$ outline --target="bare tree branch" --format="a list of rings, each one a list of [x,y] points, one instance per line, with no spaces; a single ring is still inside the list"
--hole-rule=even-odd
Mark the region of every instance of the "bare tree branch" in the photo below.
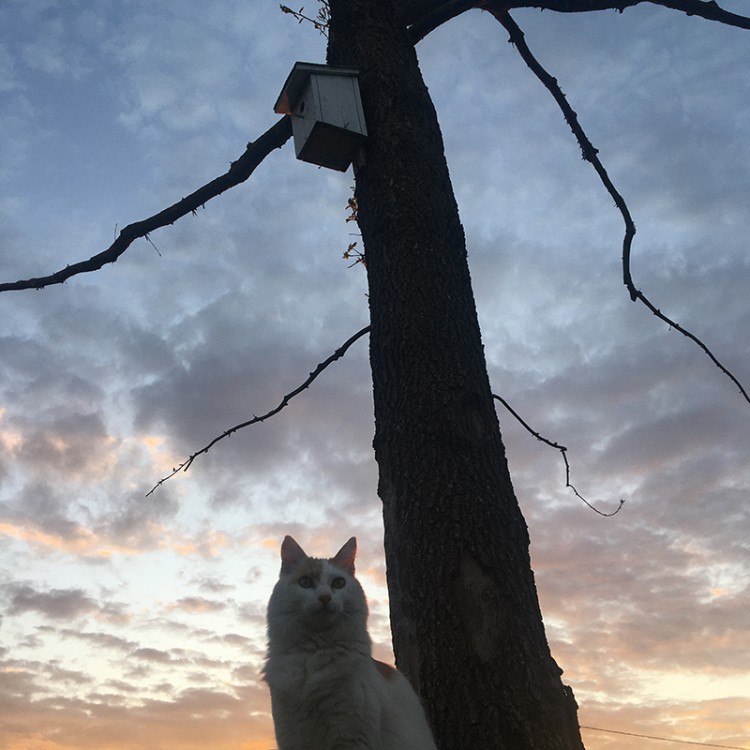
[[[230,167],[228,172],[198,189],[190,195],[155,215],[124,227],[108,249],[84,261],[78,262],[50,275],[13,282],[0,283],[0,292],[15,290],[38,289],[51,285],[63,283],[69,278],[78,274],[99,270],[106,264],[115,262],[136,239],[143,237],[150,241],[149,232],[173,223],[187,214],[196,210],[210,200],[227,190],[247,180],[256,168],[271,151],[282,146],[292,135],[290,116],[284,116],[254,142],[249,143],[245,152]]]
[[[528,0],[508,0],[502,4],[506,9],[525,8],[533,8],[563,12],[585,12],[599,10],[615,10],[622,12],[626,9],[646,2],[679,11],[691,16],[697,16],[740,28],[750,29],[750,18],[724,10],[713,0],[538,0],[529,2]]]
[[[701,339],[661,312],[633,283],[630,267],[632,242],[636,232],[636,228],[625,201],[614,185],[597,155],[598,151],[592,144],[581,127],[576,114],[568,102],[554,77],[549,74],[533,55],[525,41],[523,32],[507,12],[507,6],[502,2],[496,0],[487,3],[486,8],[509,32],[511,41],[516,47],[527,65],[553,96],[580,145],[583,158],[591,163],[621,214],[625,225],[623,244],[623,279],[632,301],[640,301],[657,317],[699,346],[711,360],[738,388],[744,399],[750,404],[750,396],[742,384],[717,358]]]
[[[370,332],[371,327],[368,325],[353,335],[337,349],[326,359],[318,364],[305,381],[294,390],[284,396],[277,406],[264,414],[259,416],[255,415],[250,419],[236,425],[224,431],[199,450],[193,453],[153,486],[146,496],[150,496],[164,483],[181,471],[188,471],[195,459],[204,454],[208,453],[213,446],[222,440],[245,428],[262,422],[274,416],[284,409],[292,399],[308,388],[319,375],[331,364],[345,355],[349,348],[359,339]],[[581,495],[570,480],[570,466],[566,454],[567,448],[545,438],[531,428],[509,404],[506,400],[496,394],[492,394],[493,398],[500,402],[519,422],[523,427],[539,440],[560,451],[564,462],[566,474],[566,488],[570,488],[576,496],[590,508],[601,516],[610,517],[616,514],[624,504],[624,500],[620,500],[618,508],[610,513],[605,513],[599,510]]]
[[[186,460],[173,469],[171,473],[159,480],[146,496],[151,495],[158,487],[181,471],[187,471],[198,456],[208,453],[215,444],[242,429],[264,421],[277,414],[286,407],[293,398],[309,387],[312,383],[330,364],[344,356],[353,343],[370,331],[369,324],[353,335],[337,349],[326,359],[317,365],[304,382],[297,388],[284,396],[281,401],[275,408],[260,416],[254,416],[250,419],[226,430],[202,448],[189,456]]]
[[[592,510],[598,514],[605,517],[611,517],[617,514],[622,508],[624,504],[624,499],[620,499],[618,506],[613,512],[607,513],[600,511],[581,495],[576,488],[570,481],[570,467],[567,456],[567,447],[563,446],[544,437],[530,427],[516,411],[511,407],[507,401],[498,395],[492,394],[493,398],[501,403],[512,416],[532,435],[538,440],[560,451],[565,465],[566,488],[570,488],[576,496]]]
[[[531,0],[507,0],[501,3],[485,0],[422,0],[412,3],[407,12],[407,20],[410,24],[409,29],[413,43],[417,43],[441,25],[470,9],[481,9],[491,11],[492,7],[506,10],[520,8],[533,8],[568,13],[578,13],[603,10],[614,10],[622,12],[627,8],[646,3],[650,3],[722,23],[740,28],[750,29],[750,18],[724,10],[713,0]]]

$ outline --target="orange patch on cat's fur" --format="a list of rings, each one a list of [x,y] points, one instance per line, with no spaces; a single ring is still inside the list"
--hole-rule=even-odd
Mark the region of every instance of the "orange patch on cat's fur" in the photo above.
[[[378,672],[384,677],[386,681],[391,681],[395,679],[398,674],[397,670],[393,667],[377,660],[373,659],[373,662]]]
[[[294,579],[298,579],[304,576],[308,576],[314,580],[316,584],[319,583],[321,577],[323,560],[314,558],[308,558],[301,562],[294,567],[291,573]]]

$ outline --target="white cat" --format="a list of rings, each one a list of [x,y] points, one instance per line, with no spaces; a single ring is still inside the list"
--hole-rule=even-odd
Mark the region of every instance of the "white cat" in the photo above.
[[[268,652],[264,673],[271,692],[273,718],[279,750],[437,750],[420,702],[406,678],[394,668],[373,659],[366,624],[368,611],[364,591],[355,576],[356,538],[351,538],[332,559],[309,558],[292,537],[286,536],[281,547],[281,571],[268,605]]]

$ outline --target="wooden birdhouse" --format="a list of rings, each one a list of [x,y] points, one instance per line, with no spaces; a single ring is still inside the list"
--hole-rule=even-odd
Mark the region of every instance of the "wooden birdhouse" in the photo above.
[[[345,172],[352,161],[358,163],[360,149],[367,134],[359,89],[357,70],[318,64],[297,62],[288,77],[274,107],[275,113],[291,115],[294,142],[297,158],[311,163]]]

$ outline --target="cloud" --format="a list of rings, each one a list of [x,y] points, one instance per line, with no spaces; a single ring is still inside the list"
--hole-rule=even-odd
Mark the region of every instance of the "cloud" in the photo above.
[[[136,704],[119,705],[110,695],[93,694],[90,700],[58,696],[51,700],[29,700],[22,697],[33,688],[24,675],[1,673],[0,708],[4,716],[14,718],[0,726],[0,744],[9,750],[25,748],[40,750],[50,742],[65,746],[95,750],[122,748],[166,750],[178,747],[188,750],[198,750],[209,745],[220,750],[240,748],[247,750],[266,750],[274,744],[268,728],[268,701],[264,711],[254,713],[248,710],[254,705],[258,706],[258,691],[242,687],[239,697],[228,692],[200,689],[185,690],[177,695],[173,701],[149,700]],[[33,739],[18,741],[17,728],[31,723],[36,729]]]
[[[173,603],[171,606],[176,609],[191,613],[219,612],[225,609],[227,605],[223,602],[211,600],[200,597],[193,596],[191,597],[185,597]]]
[[[150,662],[163,663],[168,663],[172,661],[172,658],[168,652],[157,649],[144,647],[136,649],[132,654],[133,657]]]
[[[199,588],[203,591],[206,591],[213,594],[219,594],[234,590],[235,586],[234,584],[225,582],[210,578],[206,578],[195,581],[199,584]]]
[[[77,17],[57,14],[51,9],[52,13],[39,13],[34,23],[35,36],[23,45],[23,60],[32,69],[48,75],[63,78],[79,79],[89,74],[92,70],[90,58],[80,39],[75,39],[76,33],[75,25],[69,23],[68,19]]]
[[[136,644],[132,641],[109,633],[100,632],[82,631],[65,628],[58,631],[64,637],[77,639],[94,646],[111,651],[122,651],[127,652],[131,651]]]
[[[32,611],[38,612],[51,619],[74,619],[83,615],[88,614],[97,609],[96,603],[80,589],[60,590],[54,590],[47,592],[39,592],[27,585],[17,585],[10,587],[11,599],[10,614],[17,614]]]
[[[100,416],[96,414],[78,414],[59,418],[47,425],[33,427],[24,437],[13,453],[16,460],[32,465],[43,476],[69,477],[77,479],[94,474],[104,474],[112,469],[115,457],[111,449],[115,439],[108,436]]]
[[[28,584],[13,583],[4,585],[5,592],[9,599],[8,614],[19,615],[29,612],[35,612],[51,620],[75,620],[90,614],[104,621],[121,622],[127,621],[129,616],[125,606],[117,603],[109,602],[100,605],[81,589],[53,589],[41,592]]]

